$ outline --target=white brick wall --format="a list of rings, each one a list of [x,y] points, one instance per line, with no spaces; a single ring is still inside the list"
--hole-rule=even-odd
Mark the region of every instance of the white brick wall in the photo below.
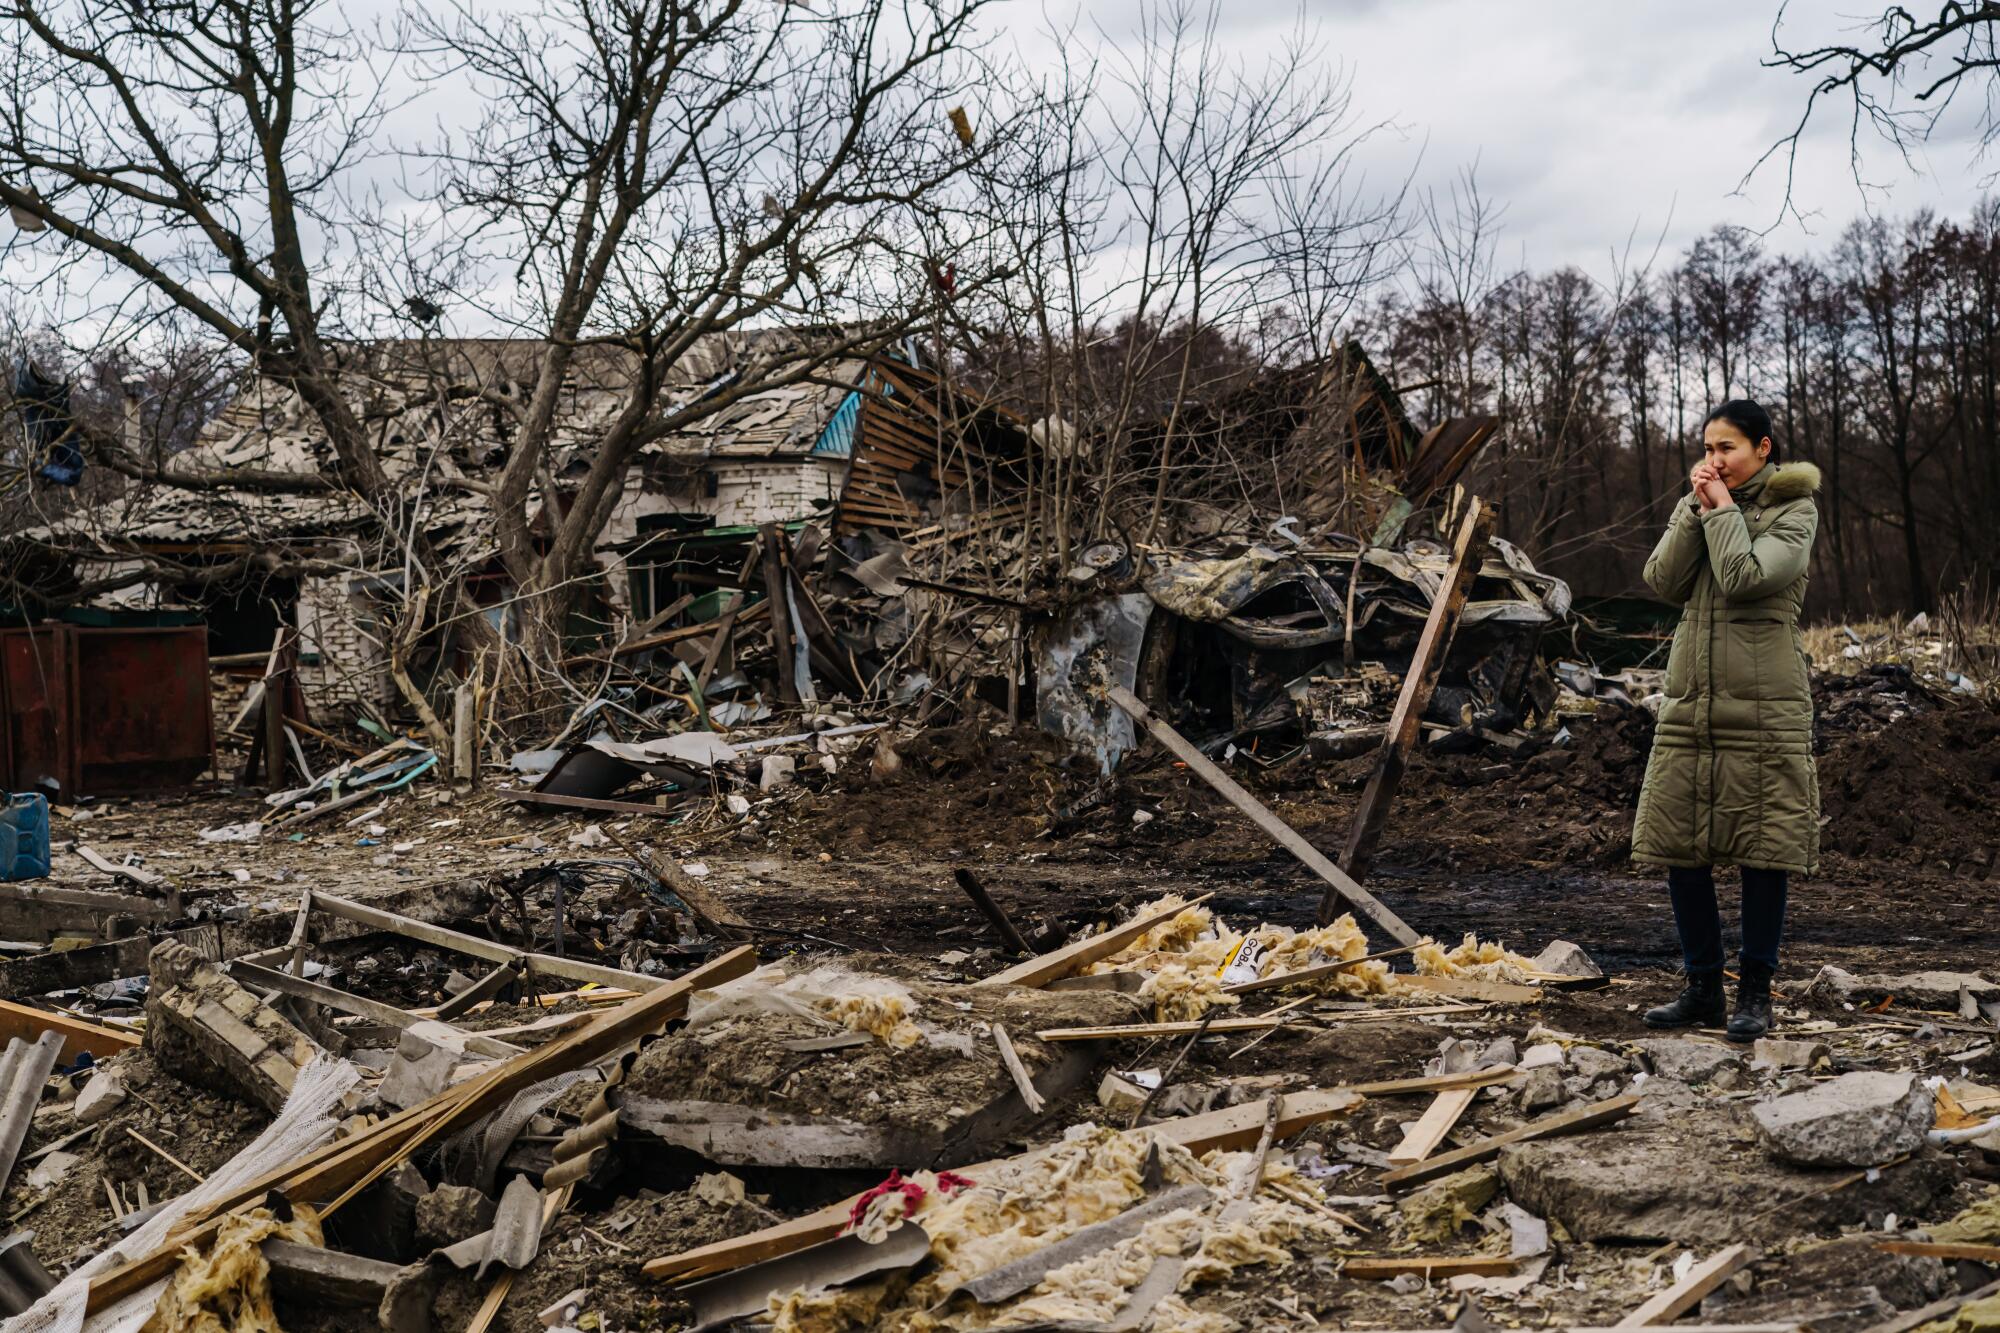
[[[317,654],[317,663],[300,662],[300,684],[315,712],[359,704],[380,711],[396,696],[387,673],[386,655],[380,646],[375,603],[366,594],[350,591],[347,578],[309,579],[301,583],[298,608],[301,655]]]

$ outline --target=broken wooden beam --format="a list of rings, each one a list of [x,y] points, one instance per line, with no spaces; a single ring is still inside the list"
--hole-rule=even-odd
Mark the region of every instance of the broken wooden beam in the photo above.
[[[143,889],[159,888],[167,883],[166,877],[139,867],[114,863],[87,845],[77,841],[72,847],[72,851],[81,859],[99,871],[130,883],[136,887]]]
[[[1322,879],[1328,885],[1321,912],[1322,925],[1331,921],[1325,905],[1342,898],[1402,945],[1417,945],[1423,938],[1358,883],[1230,777],[1124,687],[1113,684],[1107,689],[1108,698],[1269,836]]]
[[[1344,1277],[1362,1281],[1387,1281],[1404,1274],[1414,1274],[1427,1280],[1462,1275],[1490,1277],[1512,1275],[1519,1263],[1509,1256],[1479,1256],[1433,1257],[1410,1256],[1402,1257],[1348,1259],[1341,1270]]]
[[[1031,1114],[1038,1114],[1044,1109],[1045,1100],[1034,1084],[1032,1078],[1018,1054],[1004,1026],[996,1021],[988,1026],[1005,1068],[1014,1082],[1023,1103]]]
[[[1007,915],[991,897],[981,882],[967,869],[960,867],[953,870],[955,881],[973,902],[1009,949],[1018,954],[1033,956],[1037,952],[1020,933]]]
[[[1424,714],[1434,691],[1462,611],[1483,558],[1494,521],[1494,510],[1473,496],[1455,539],[1451,565],[1435,598],[1402,685],[1377,762],[1356,809],[1339,863],[1345,875],[1366,876]],[[1318,916],[1320,925],[1330,924],[1337,911],[1337,896],[1331,886],[1322,901]]]
[[[2000,1245],[1951,1242],[1926,1242],[1886,1240],[1877,1242],[1876,1248],[1884,1252],[1902,1255],[1955,1260],[1966,1260],[1987,1265],[2000,1266]]]
[[[666,794],[672,798],[658,803],[645,803],[604,798],[578,796],[525,789],[507,789],[496,793],[501,799],[514,803],[552,808],[573,809],[636,816],[666,816],[680,798],[679,794]]]
[[[1691,1268],[1686,1276],[1665,1291],[1657,1294],[1619,1321],[1617,1328],[1630,1328],[1669,1324],[1693,1307],[1732,1275],[1752,1261],[1754,1253],[1747,1245],[1737,1244],[1728,1247]]]
[[[459,1053],[503,1059],[521,1052],[521,1048],[478,1033],[464,1032],[438,1019],[423,1019],[390,1005],[274,969],[270,969],[239,959],[225,965],[231,974],[246,985],[284,994],[401,1031],[413,1032],[431,1044]]]
[[[649,991],[667,984],[663,979],[573,959],[522,950],[342,898],[315,892],[312,903],[315,910],[379,930],[397,934],[459,953],[497,963],[508,963],[522,957],[535,972],[580,982],[622,987],[638,991]]]
[[[1304,1015],[1287,1013],[1270,1016],[1256,1016],[1046,1029],[1035,1032],[1037,1039],[1046,1042],[1068,1042],[1130,1039],[1192,1035],[1199,1032],[1212,1035],[1269,1031]]]
[[[1496,1157],[1507,1146],[1604,1126],[1625,1118],[1638,1108],[1640,1098],[1635,1095],[1623,1095],[1544,1118],[1505,1133],[1488,1137],[1460,1149],[1386,1172],[1378,1182],[1384,1187],[1392,1189],[1423,1182]]]
[[[86,1021],[66,1014],[54,1013],[0,999],[0,1043],[16,1037],[29,1041],[38,1040],[44,1033],[53,1032],[61,1035],[60,1063],[66,1066],[73,1063],[79,1053],[88,1052],[95,1059],[105,1059],[139,1045],[142,1039],[135,1033]]]
[[[672,856],[656,856],[650,850],[628,842],[615,830],[608,830],[611,839],[660,884],[681,899],[700,926],[711,934],[737,938],[747,935],[752,926],[696,878],[687,873]]]
[[[778,691],[783,704],[795,705],[801,701],[802,694],[797,677],[797,662],[792,630],[785,557],[785,540],[781,527],[774,522],[760,525],[759,534],[763,552],[762,571],[769,616]]]
[[[1077,969],[1115,954],[1155,927],[1208,900],[1213,894],[1204,894],[1180,905],[1155,912],[1141,914],[1100,934],[1075,941],[1049,953],[1036,956],[974,984],[983,986],[1006,985],[1038,988],[1054,980],[1073,974]]]
[[[165,1276],[179,1261],[184,1248],[206,1246],[219,1228],[221,1215],[276,1189],[292,1199],[316,1202],[331,1198],[323,1213],[330,1213],[425,1144],[457,1131],[504,1106],[522,1090],[555,1074],[591,1065],[684,1015],[690,993],[744,975],[756,966],[755,951],[745,945],[594,1018],[590,1026],[507,1060],[483,1075],[445,1090],[437,1097],[378,1122],[349,1137],[328,1142],[216,1198],[152,1250],[92,1279],[87,1311],[93,1313]]]

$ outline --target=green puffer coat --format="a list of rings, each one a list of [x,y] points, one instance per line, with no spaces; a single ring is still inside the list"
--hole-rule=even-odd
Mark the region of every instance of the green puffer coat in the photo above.
[[[1672,521],[1644,568],[1645,581],[1664,599],[1683,607],[1668,661],[1662,705],[1633,833],[1633,858],[1645,864],[1688,867],[1729,865],[1811,872],[1818,857],[1819,794],[1811,747],[1813,715],[1807,661],[1797,632],[1817,520],[1818,469],[1807,462],[1765,468],[1731,493],[1736,505],[1702,512],[1693,496],[1676,505]]]

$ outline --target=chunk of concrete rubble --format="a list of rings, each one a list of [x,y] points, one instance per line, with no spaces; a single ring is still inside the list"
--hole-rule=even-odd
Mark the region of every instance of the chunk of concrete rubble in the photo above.
[[[321,1052],[318,1045],[269,1005],[178,940],[159,943],[149,955],[148,1021],[144,1045],[163,1068],[189,1082],[246,1100],[276,1116],[291,1091],[298,1072]]]
[[[100,1069],[94,1074],[79,1093],[73,1107],[73,1112],[79,1124],[95,1124],[115,1113],[127,1100],[127,1091],[121,1078],[115,1072]]]
[[[1532,960],[1533,966],[1539,971],[1567,977],[1601,977],[1605,974],[1584,949],[1570,941],[1558,940],[1550,944]]]
[[[1113,1070],[1105,1074],[1097,1089],[1097,1100],[1103,1108],[1115,1115],[1122,1114],[1128,1116],[1134,1113],[1143,1105],[1148,1094],[1147,1089]]]
[[[1559,1068],[1565,1064],[1566,1056],[1562,1046],[1554,1041],[1528,1046],[1516,1063],[1517,1068],[1526,1071],[1544,1067]]]
[[[1831,1063],[1831,1050],[1825,1043],[1806,1040],[1764,1037],[1757,1039],[1752,1047],[1753,1061],[1776,1069],[1797,1069],[1814,1070]]]
[[[1637,1042],[1655,1076],[1674,1079],[1692,1085],[1709,1082],[1726,1069],[1741,1069],[1743,1064],[1738,1050],[1709,1040],[1694,1038],[1654,1038]]]
[[[1633,1117],[1623,1129],[1506,1147],[1496,1165],[1512,1201],[1561,1225],[1576,1239],[1591,1242],[1679,1243],[1708,1250],[1714,1247],[1718,1217],[1733,1219],[1748,1237],[1766,1240],[1836,1231],[1848,1225],[1878,1223],[1886,1213],[1921,1217],[1952,1196],[1959,1174],[1952,1159],[1933,1149],[1836,1190],[1828,1188],[1837,1175],[1771,1158],[1742,1129],[1731,1109],[1690,1093],[1695,1102],[1663,1117]]]
[[[1569,1065],[1577,1075],[1591,1084],[1606,1078],[1622,1078],[1633,1070],[1632,1063],[1622,1055],[1593,1046],[1577,1045],[1568,1052]]]
[[[1528,1071],[1523,1079],[1519,1094],[1519,1106],[1523,1113],[1534,1113],[1560,1105],[1565,1099],[1566,1094],[1562,1077],[1558,1068],[1550,1065],[1541,1065]]]
[[[1770,1152],[1786,1160],[1803,1164],[1874,1167],[1921,1148],[1934,1119],[1934,1096],[1911,1074],[1874,1071],[1849,1073],[1810,1089],[1769,1099],[1752,1108],[1759,1135]]]
[[[441,1249],[486,1231],[493,1226],[497,1208],[496,1201],[476,1187],[443,1183],[416,1200],[415,1207],[416,1240],[425,1251]]]
[[[1978,974],[1938,970],[1898,974],[1855,974],[1828,964],[1822,968],[1805,990],[1808,997],[1822,1002],[1873,1003],[1892,996],[1899,1007],[1959,1011],[1961,994],[1969,995],[1975,1002],[1983,1004],[2000,1001],[2000,985]]]
[[[1439,1043],[1439,1055],[1426,1064],[1425,1073],[1431,1076],[1444,1076],[1515,1063],[1517,1050],[1512,1039],[1503,1037],[1484,1043],[1453,1037],[1446,1037]]]
[[[80,1155],[62,1151],[54,1151],[38,1161],[25,1175],[26,1184],[32,1189],[49,1189],[58,1184],[69,1171],[83,1160]]]

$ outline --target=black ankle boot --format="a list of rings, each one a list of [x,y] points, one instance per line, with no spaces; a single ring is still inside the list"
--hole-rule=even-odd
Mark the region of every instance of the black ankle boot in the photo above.
[[[1727,1039],[1740,1043],[1749,1043],[1766,1034],[1772,1026],[1771,982],[1774,970],[1763,963],[1745,960],[1741,964],[1735,1009],[1726,1029]]]
[[[1648,1010],[1643,1016],[1644,1024],[1653,1028],[1720,1027],[1725,1023],[1726,1011],[1722,970],[1688,971],[1686,987],[1677,999],[1668,1004]]]

